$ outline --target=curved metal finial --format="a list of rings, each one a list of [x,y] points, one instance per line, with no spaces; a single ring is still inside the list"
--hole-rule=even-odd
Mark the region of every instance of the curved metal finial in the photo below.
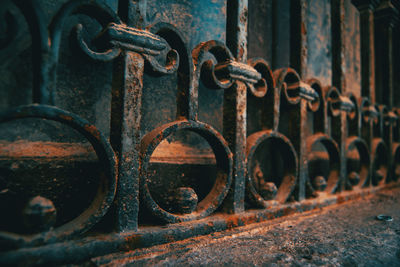
[[[217,41],[214,40],[201,43],[193,49],[192,54],[193,61],[194,65],[194,74],[192,83],[192,87],[198,89],[200,77],[207,87],[211,89],[225,89],[230,87],[234,82],[229,75],[229,62],[232,62],[234,59],[231,53],[224,43]]]
[[[110,48],[106,50],[103,52],[97,52],[92,50],[84,40],[82,33],[83,29],[83,25],[78,23],[75,27],[73,32],[77,41],[78,45],[84,53],[90,57],[91,59],[101,61],[110,61],[114,59],[121,53],[121,49],[116,47]]]
[[[171,74],[175,72],[180,68],[180,72],[185,72],[189,77],[192,71],[191,64],[187,61],[189,61],[188,49],[184,43],[182,35],[177,28],[171,24],[162,22],[151,26],[147,30],[151,33],[157,38],[159,38],[165,47],[161,50],[159,50],[158,56],[145,53],[143,55],[146,60],[151,68],[151,71],[148,67],[147,69],[149,73],[154,75],[161,74]],[[185,81],[186,86],[189,86],[189,81]],[[188,69],[182,70],[182,66]]]
[[[8,10],[4,12],[4,14],[0,14],[0,16],[2,15],[4,18],[1,19],[5,22],[5,29],[3,29],[4,33],[1,35],[0,40],[0,50],[1,50],[9,46],[14,40],[17,34],[17,23],[16,19],[13,14],[9,11]]]
[[[119,18],[111,8],[104,4],[98,3],[88,0],[73,0],[75,1],[70,1],[63,5],[51,22],[49,28],[50,32],[51,50],[54,61],[53,64],[57,63],[62,34],[63,27],[68,17],[74,14],[84,14],[98,21],[104,29],[108,24],[113,23],[121,24],[121,20]],[[113,49],[107,48],[102,51],[94,51],[87,43],[84,39],[82,33],[83,27],[82,23],[75,26],[73,33],[77,41],[78,45],[83,51],[86,54],[93,59],[105,61],[111,60],[120,54],[117,49]]]
[[[364,97],[360,99],[360,104],[361,114],[363,121],[367,123],[368,122],[372,121],[377,122],[379,114],[378,110],[376,109],[375,105],[371,104],[370,100],[368,98]]]
[[[327,93],[326,96],[326,100],[328,103],[329,114],[335,117],[339,115],[341,111],[346,111],[344,112],[350,113],[354,111],[355,110],[355,106],[354,104],[349,97],[341,95],[339,91],[336,87],[330,86],[332,87],[328,87]]]
[[[277,88],[279,88],[284,96],[284,98],[289,104],[293,105],[299,103],[301,98],[305,99],[307,101],[311,102],[318,98],[318,94],[309,84],[302,82],[300,77],[298,73],[294,69],[290,68],[282,68],[274,71],[274,76],[277,82]]]
[[[263,97],[268,93],[266,92],[270,89],[274,90],[275,88],[275,81],[272,70],[271,69],[269,65],[264,59],[260,58],[255,58],[248,60],[248,64],[261,74],[261,78],[255,83],[254,84],[252,83],[248,84],[250,91],[254,96],[259,97]]]
[[[308,102],[308,109],[313,112],[316,112],[320,110],[321,107],[323,110],[324,104],[324,97],[321,83],[318,79],[314,78],[310,79],[305,82],[310,85],[314,90],[318,96],[312,101]]]
[[[33,72],[33,103],[49,104],[53,104],[53,99],[50,81],[52,80],[53,73],[50,67],[49,61],[51,60],[50,51],[49,36],[45,19],[45,17],[40,5],[31,0],[26,1],[20,0],[14,0],[15,5],[20,9],[26,20],[31,34],[32,44],[32,50],[36,52],[32,54]]]
[[[154,34],[149,31],[130,27],[122,23],[117,14],[106,5],[87,0],[75,0],[67,3],[62,7],[53,20],[50,25],[52,54],[54,59],[54,64],[56,64],[58,56],[58,51],[60,46],[62,29],[65,22],[68,17],[73,14],[83,14],[95,19],[100,23],[103,28],[99,35],[92,40],[90,46],[85,40],[83,34],[83,24],[77,24],[74,28],[73,34],[79,47],[86,55],[95,60],[104,61],[110,61],[114,59],[123,51],[133,51],[141,54],[151,66],[151,70],[155,73],[168,74],[175,72],[179,64],[179,56],[176,50],[170,48],[168,42],[158,35]],[[158,58],[163,56],[166,56],[162,61]],[[96,48],[92,47],[94,43]]]

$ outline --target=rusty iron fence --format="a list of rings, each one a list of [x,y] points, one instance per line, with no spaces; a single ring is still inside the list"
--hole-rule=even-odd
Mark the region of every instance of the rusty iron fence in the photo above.
[[[396,186],[400,175],[400,138],[399,109],[393,106],[393,64],[381,60],[389,76],[379,78],[387,86],[379,98],[385,105],[375,103],[374,72],[373,19],[373,8],[378,8],[381,17],[388,16],[377,1],[352,1],[360,9],[362,97],[341,92],[343,87],[340,53],[344,48],[340,43],[334,47],[334,61],[340,66],[333,71],[335,86],[321,83],[318,79],[302,80],[305,35],[300,28],[305,15],[300,12],[303,1],[291,1],[298,4],[298,35],[290,41],[298,43],[297,66],[272,70],[267,61],[261,58],[247,59],[247,32],[248,2],[243,0],[227,1],[226,42],[212,40],[200,43],[190,52],[178,26],[163,22],[148,25],[146,15],[146,1],[119,1],[117,13],[101,1],[71,0],[62,5],[48,25],[43,11],[36,0],[2,1],[18,8],[28,23],[32,45],[32,104],[4,110],[0,115],[0,122],[4,125],[15,120],[35,118],[58,122],[79,132],[93,148],[99,162],[99,170],[91,202],[77,215],[69,220],[56,223],[63,210],[43,195],[31,195],[20,211],[18,218],[5,219],[0,234],[0,264],[79,263],[107,254],[184,239],[338,203],[372,194],[385,187]],[[71,43],[94,62],[112,62],[111,114],[109,137],[83,117],[54,105],[54,93],[62,35],[69,16],[82,13],[101,24],[102,32],[89,40],[81,23],[71,28]],[[178,134],[188,132],[201,137],[211,149],[205,157],[212,170],[204,173],[213,177],[198,179],[194,182],[166,184],[178,178],[168,177],[164,182],[154,175],[154,152],[166,141],[174,143]],[[147,126],[143,115],[142,99],[146,84],[145,74],[156,80],[165,75],[177,75],[176,118],[154,128]],[[222,92],[222,113],[212,115],[222,119],[222,130],[217,130],[198,115],[200,86],[212,89],[210,94]],[[5,20],[9,29],[2,40],[1,50],[12,40],[12,15]],[[6,182],[1,195],[2,205],[10,205]],[[190,142],[195,161],[202,155],[194,140]],[[388,38],[381,47],[392,49],[390,31],[379,33]],[[12,231],[13,220],[24,221],[22,229]],[[334,30],[341,36],[342,20]],[[143,135],[142,127],[152,128]],[[246,127],[252,121],[251,131]],[[177,168],[189,168],[179,164]],[[102,228],[97,225],[112,225]]]

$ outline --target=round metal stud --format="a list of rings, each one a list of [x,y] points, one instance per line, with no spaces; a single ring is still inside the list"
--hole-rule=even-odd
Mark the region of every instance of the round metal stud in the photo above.
[[[48,230],[55,224],[56,220],[56,209],[52,201],[46,198],[39,196],[30,199],[23,209],[22,213],[22,217],[23,223],[27,230],[32,233],[35,233]]]
[[[198,204],[198,196],[194,190],[192,188],[188,187],[179,187],[172,193],[170,198],[169,201],[170,208],[175,212],[173,213],[184,214],[189,214],[195,211],[196,208]]]

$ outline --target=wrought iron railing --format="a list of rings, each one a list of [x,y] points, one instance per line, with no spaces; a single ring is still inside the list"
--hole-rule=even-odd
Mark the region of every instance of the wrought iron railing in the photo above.
[[[29,263],[80,262],[95,256],[171,241],[208,233],[343,201],[374,192],[380,188],[396,184],[400,175],[400,150],[398,109],[372,103],[368,98],[342,93],[333,86],[321,84],[317,79],[303,81],[292,67],[272,70],[266,61],[259,58],[247,60],[247,1],[228,1],[227,42],[211,41],[200,43],[190,54],[178,28],[166,23],[145,26],[145,1],[121,1],[119,14],[97,1],[68,1],[54,16],[50,25],[45,24],[42,11],[36,1],[14,0],[14,4],[20,9],[28,23],[32,39],[33,63],[33,104],[6,110],[0,114],[0,123],[27,118],[37,118],[59,122],[78,131],[93,147],[102,168],[93,202],[78,216],[62,224],[55,224],[57,209],[51,200],[41,196],[33,196],[21,212],[21,220],[27,220],[28,233],[20,233],[4,230],[0,233],[1,246],[0,263],[17,263],[29,258]],[[86,15],[98,21],[104,29],[89,44],[83,35],[83,25],[79,24],[73,29],[73,42],[94,61],[113,61],[114,67],[112,95],[110,141],[91,123],[79,116],[52,105],[62,31],[68,17],[77,13]],[[163,141],[182,131],[200,135],[209,145],[215,159],[215,178],[203,196],[190,186],[181,186],[167,192],[169,199],[164,199],[155,192],[151,165],[153,154]],[[177,118],[142,135],[140,129],[146,122],[141,121],[141,100],[144,87],[143,76],[145,72],[156,76],[178,73]],[[199,83],[209,88],[223,91],[222,133],[199,119]],[[106,216],[116,225],[115,229],[101,234],[85,235]],[[247,106],[254,102],[261,103],[259,117],[247,117]],[[139,209],[149,215],[152,226],[141,222]],[[257,127],[249,132],[246,126],[247,120],[257,120]]]

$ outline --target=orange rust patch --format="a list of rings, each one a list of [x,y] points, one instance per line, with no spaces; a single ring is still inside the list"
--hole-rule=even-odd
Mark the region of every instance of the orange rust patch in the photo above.
[[[226,221],[227,229],[231,229],[235,227],[239,226],[239,218],[236,216],[231,216],[226,219]]]
[[[61,114],[63,115],[59,115],[60,118],[67,121],[71,121],[74,119],[70,116],[66,115]]]
[[[86,124],[84,127],[84,129],[92,134],[96,139],[100,139],[100,133],[94,125],[92,125]]]
[[[244,225],[255,223],[259,221],[256,216],[250,216],[242,218],[242,221]]]
[[[134,236],[129,236],[125,237],[126,242],[124,244],[122,248],[121,246],[121,250],[129,250],[140,247],[141,242],[140,241],[140,236],[132,235]]]
[[[268,213],[267,215],[267,219],[270,220],[275,218],[275,214],[272,213]]]
[[[244,52],[244,48],[241,46],[240,46],[238,58],[243,58]]]
[[[306,27],[304,22],[302,22],[301,25],[301,33],[304,35],[308,34],[307,33]]]
[[[216,164],[216,160],[211,147],[199,149],[194,147],[189,146],[179,141],[167,142],[169,141],[164,139],[156,148],[152,154],[150,162],[158,162],[180,164]]]
[[[286,216],[293,213],[294,211],[295,210],[291,207],[287,207],[283,209],[283,213],[285,217]]]
[[[97,158],[90,144],[84,143],[70,143],[48,142],[32,142],[25,140],[14,142],[10,142],[0,141],[0,158],[50,158],[75,157],[93,159]]]
[[[346,200],[347,199],[343,196],[338,196],[337,199],[337,203],[340,204],[345,202]]]

